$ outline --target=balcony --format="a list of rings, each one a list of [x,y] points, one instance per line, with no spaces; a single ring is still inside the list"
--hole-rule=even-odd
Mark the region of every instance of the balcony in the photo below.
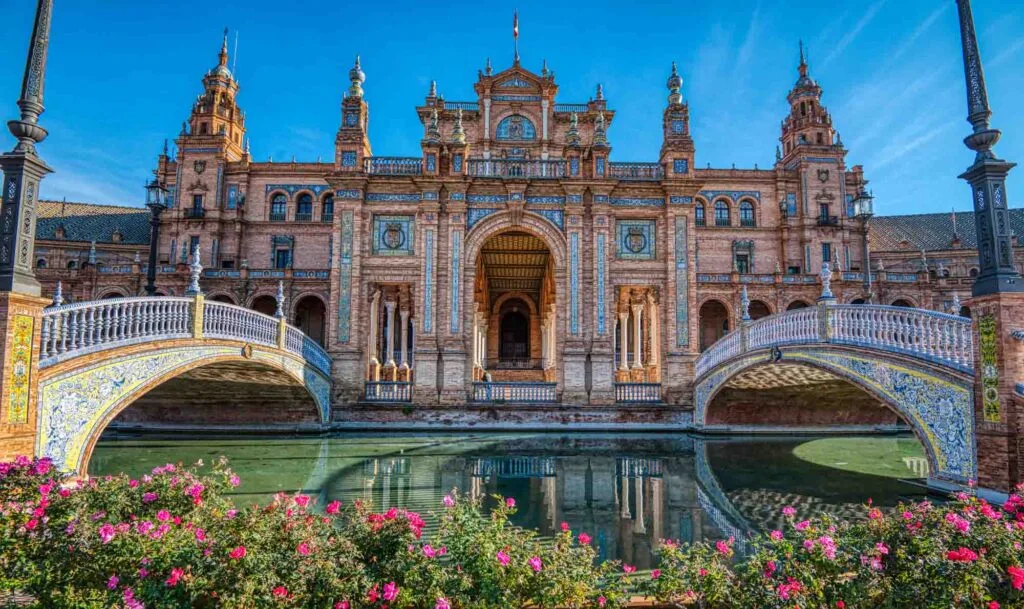
[[[656,181],[664,178],[664,169],[659,163],[641,162],[610,162],[608,173],[609,177],[622,180],[635,181]]]
[[[662,403],[661,388],[661,383],[615,383],[615,403]]]
[[[422,159],[419,157],[371,157],[364,160],[364,171],[369,174],[378,175],[418,175],[422,173]]]
[[[556,383],[538,382],[473,382],[473,402],[506,403],[552,403],[557,402]]]
[[[479,111],[479,102],[463,101],[446,101],[444,104],[444,110],[453,110],[474,111]]]
[[[205,209],[201,208],[185,208],[183,211],[184,217],[188,219],[201,219],[205,218]]]
[[[313,216],[312,212],[300,212],[296,213],[295,220],[298,222],[310,222],[313,220]]]
[[[840,219],[838,216],[830,215],[820,215],[817,220],[817,225],[824,227],[829,226],[836,227],[840,226]]]
[[[412,402],[412,382],[401,382],[383,381],[381,382],[366,382],[364,400],[368,402]]]
[[[573,112],[580,113],[586,113],[588,110],[588,104],[584,103],[556,103],[554,106],[554,112],[559,113],[569,113]]]
[[[269,220],[272,222],[282,222],[286,221],[286,212],[271,212],[269,215]]]
[[[555,179],[567,177],[566,162],[561,160],[529,160],[507,159],[472,159],[467,162],[469,175],[475,177],[526,178],[548,178]]]
[[[740,218],[740,227],[753,228],[757,226],[755,218]]]
[[[328,224],[333,222],[334,216],[333,212],[323,212],[321,216],[321,222],[324,223],[328,223]]]

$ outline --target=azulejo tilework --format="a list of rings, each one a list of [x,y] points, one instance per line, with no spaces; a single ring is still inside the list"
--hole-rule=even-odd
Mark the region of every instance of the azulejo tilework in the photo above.
[[[421,199],[421,193],[367,193],[364,199],[368,202],[419,202]]]
[[[986,422],[997,423],[1001,422],[1001,403],[998,390],[999,378],[999,371],[997,355],[997,349],[998,337],[996,331],[996,321],[992,315],[983,315],[978,319],[979,347],[981,360],[983,407],[983,414]]]
[[[454,229],[451,233],[451,264],[450,283],[451,287],[450,302],[450,331],[458,334],[460,326],[459,316],[460,310],[459,304],[460,292],[461,266],[461,244],[462,232]]]
[[[653,260],[656,255],[656,220],[617,220],[616,225],[617,258],[625,260]]]
[[[473,208],[468,210],[466,217],[467,229],[471,229],[474,225],[485,217],[500,210],[496,208]]]
[[[823,346],[819,348],[787,350],[783,352],[785,361],[806,363],[829,371],[864,388],[896,410],[909,422],[926,448],[929,455],[933,476],[958,483],[965,483],[977,476],[977,455],[974,437],[973,386],[970,381],[957,383],[922,368],[916,368],[892,361],[884,356],[857,355]],[[704,425],[711,398],[736,374],[750,367],[767,362],[771,356],[766,351],[730,361],[700,381],[695,389],[695,426]]]
[[[505,203],[508,199],[508,195],[494,195],[472,194],[465,199],[470,203]],[[456,199],[455,194],[458,194],[453,192],[452,199],[455,200],[462,200],[460,199]]]
[[[328,185],[312,184],[267,184],[265,187],[265,193],[268,194],[276,190],[283,190],[292,195],[300,191],[307,190],[312,192],[318,196],[330,188]]]
[[[688,264],[687,217],[677,216],[675,220],[675,249],[676,293],[676,345],[682,347],[689,345],[689,328],[688,317],[689,301]]]
[[[361,191],[357,189],[345,189],[343,190],[336,190],[335,196],[340,199],[351,199],[356,200],[361,199]]]
[[[413,254],[414,229],[413,231],[414,216],[408,215],[373,215],[373,240],[372,251],[374,255],[387,256],[409,256]]]
[[[351,294],[354,217],[353,211],[343,211],[341,218],[341,234],[339,274],[339,293],[337,343],[347,343],[349,339],[351,323]]]
[[[14,424],[23,424],[27,422],[30,389],[31,383],[31,365],[34,324],[34,317],[17,313],[13,318],[11,333],[12,347],[10,376],[8,380],[9,394],[7,423]]]
[[[425,272],[423,295],[423,315],[422,326],[424,332],[433,332],[433,304],[434,282],[434,260],[435,256],[434,245],[434,229],[427,229],[424,231],[425,253],[425,260],[424,264]]]
[[[240,357],[240,349],[230,346],[191,346],[160,350],[107,360],[41,382],[39,390],[39,432],[36,445],[37,453],[51,458],[62,471],[80,471],[88,444],[106,420],[132,401],[156,379],[171,378],[176,372],[193,368],[207,361]],[[255,349],[254,357],[286,372],[307,387],[317,404],[321,422],[329,419],[330,382],[311,367],[291,358]]]
[[[564,230],[564,213],[562,210],[554,209],[534,209],[536,210],[530,210],[545,218],[561,230]]]
[[[700,195],[710,201],[716,198],[724,196],[730,198],[733,202],[737,202],[743,198],[751,198],[759,202],[761,201],[761,193],[758,191],[741,191],[719,190],[709,190],[707,191],[701,191]]]
[[[580,268],[579,251],[580,232],[574,231],[570,236],[570,332],[575,335],[580,333],[579,281]]]
[[[562,196],[525,196],[526,203],[531,204],[565,204],[566,198]]]
[[[606,332],[606,307],[605,303],[606,269],[606,264],[607,248],[606,244],[607,238],[605,232],[599,232],[596,237],[595,257],[596,261],[597,284],[596,288],[597,312],[597,333],[603,336]]]
[[[664,198],[611,198],[611,205],[622,206],[663,206],[665,202]]]

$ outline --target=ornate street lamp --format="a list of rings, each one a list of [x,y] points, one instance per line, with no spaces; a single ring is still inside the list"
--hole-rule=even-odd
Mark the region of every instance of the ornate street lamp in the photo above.
[[[151,213],[151,229],[149,259],[149,263],[147,271],[147,280],[146,291],[148,296],[154,296],[156,291],[155,283],[156,279],[157,254],[159,243],[160,214],[167,208],[166,200],[168,191],[155,177],[146,187],[147,192],[146,205]]]
[[[868,224],[873,215],[873,195],[861,188],[858,193],[852,201],[854,218],[860,222],[863,235],[862,264],[863,276],[863,286],[866,299],[870,302],[872,289],[871,270],[869,251],[869,237]]]

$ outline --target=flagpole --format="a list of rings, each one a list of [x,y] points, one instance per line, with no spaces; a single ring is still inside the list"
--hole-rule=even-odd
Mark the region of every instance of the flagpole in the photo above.
[[[514,62],[517,66],[519,64],[518,41],[518,13],[517,8],[514,12],[513,34],[514,42]]]

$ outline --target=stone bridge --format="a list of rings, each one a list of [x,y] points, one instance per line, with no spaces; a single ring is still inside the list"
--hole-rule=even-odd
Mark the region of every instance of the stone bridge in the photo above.
[[[784,383],[794,369],[843,380],[859,388],[898,414],[914,431],[926,448],[932,480],[961,484],[978,477],[974,397],[974,353],[971,319],[927,310],[873,305],[837,305],[826,297],[815,306],[777,314],[754,321],[744,320],[740,327],[705,351],[696,362],[694,426],[709,431],[708,410],[717,395],[729,384],[762,368],[770,372],[759,377],[768,383],[746,388],[763,390],[775,383]],[[812,383],[804,390],[815,391]]]
[[[143,395],[173,378],[193,378],[200,369],[215,370],[215,377],[243,373],[304,388],[315,404],[320,426],[330,421],[331,381],[331,359],[321,347],[281,317],[273,317],[230,304],[205,300],[201,294],[193,297],[122,298],[47,307],[42,314],[38,370],[36,454],[51,457],[59,468],[84,474],[90,454],[101,432],[117,415]]]

